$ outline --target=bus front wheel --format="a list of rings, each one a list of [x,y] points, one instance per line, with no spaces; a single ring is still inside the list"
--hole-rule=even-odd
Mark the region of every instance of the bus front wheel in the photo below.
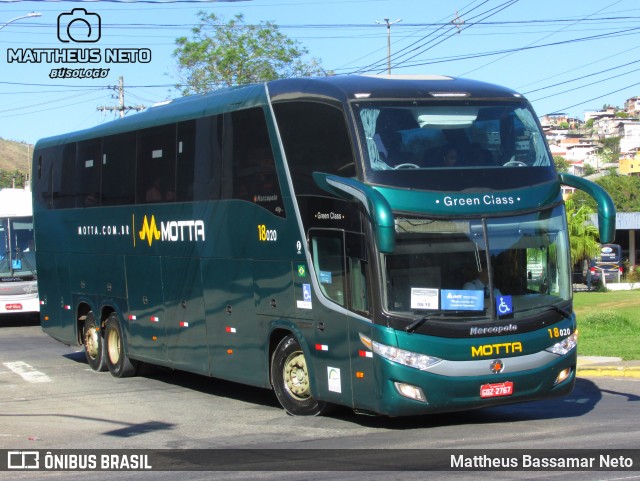
[[[124,348],[124,343],[120,323],[117,314],[112,313],[107,320],[105,330],[106,362],[110,372],[113,376],[118,378],[129,377],[135,375],[137,366],[137,362],[129,359],[126,355]]]
[[[326,412],[329,407],[328,403],[315,399],[311,394],[309,373],[304,355],[299,343],[294,336],[290,335],[280,341],[272,355],[271,368],[271,380],[276,397],[288,414],[296,415],[316,416]]]
[[[95,371],[105,371],[107,368],[105,350],[104,346],[105,342],[96,320],[95,316],[93,312],[89,312],[86,317],[83,328],[83,334],[85,357],[90,367]]]

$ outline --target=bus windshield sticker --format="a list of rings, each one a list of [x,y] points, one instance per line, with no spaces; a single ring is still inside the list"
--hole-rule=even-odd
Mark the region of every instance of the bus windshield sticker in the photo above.
[[[328,387],[329,391],[334,392],[341,393],[341,380],[340,369],[332,367],[327,367],[328,379]]]
[[[513,313],[512,296],[508,295],[500,296],[496,299],[496,311],[498,314],[498,316],[503,316],[508,315]]]
[[[480,311],[484,310],[484,290],[447,290],[443,289],[441,296],[442,310]]]
[[[411,309],[431,309],[438,310],[438,297],[439,291],[438,289],[422,288],[417,288],[411,287]]]
[[[332,283],[332,273],[329,271],[319,271],[319,279],[321,283],[330,284]]]

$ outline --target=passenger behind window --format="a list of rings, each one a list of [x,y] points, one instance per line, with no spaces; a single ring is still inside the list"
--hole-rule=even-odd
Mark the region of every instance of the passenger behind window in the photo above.
[[[444,151],[443,158],[443,167],[455,167],[458,163],[458,152],[456,148],[452,146],[448,146]]]
[[[156,177],[153,182],[153,183],[149,189],[147,189],[145,196],[145,201],[148,203],[162,202],[165,201],[169,202],[175,200],[175,195],[173,191],[167,190],[163,195],[162,183],[160,178]]]
[[[414,161],[413,156],[404,149],[401,131],[411,130],[420,128],[418,124],[411,112],[400,109],[383,109],[377,119],[376,126],[376,134],[374,138],[384,161],[390,166],[394,166],[406,163],[411,163]]]
[[[467,266],[464,272],[464,278],[469,280],[463,284],[463,290],[479,290],[484,292],[484,297],[489,297],[489,282],[488,269],[483,266],[479,272],[477,267],[473,264]],[[494,288],[494,295],[497,299],[503,294],[496,288]]]
[[[481,147],[480,145],[476,144],[472,144],[470,149],[469,156],[469,160],[468,164],[474,166],[489,166],[494,165],[493,157],[490,151]]]

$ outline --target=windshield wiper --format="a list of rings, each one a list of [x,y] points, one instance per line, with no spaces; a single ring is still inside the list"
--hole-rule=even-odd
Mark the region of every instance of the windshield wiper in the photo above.
[[[431,320],[431,316],[425,316],[423,317],[418,319],[414,321],[405,327],[405,330],[407,333],[411,333],[420,326],[424,323]]]
[[[564,318],[568,319],[571,317],[571,313],[553,304],[549,306],[549,309],[553,310],[557,312],[563,316]]]

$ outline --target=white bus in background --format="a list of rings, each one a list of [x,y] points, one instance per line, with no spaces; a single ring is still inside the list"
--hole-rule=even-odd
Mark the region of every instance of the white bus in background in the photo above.
[[[37,275],[35,263],[35,249],[33,231],[32,206],[31,189],[26,189],[6,188],[0,190],[0,314],[39,312],[39,305],[37,285]]]

